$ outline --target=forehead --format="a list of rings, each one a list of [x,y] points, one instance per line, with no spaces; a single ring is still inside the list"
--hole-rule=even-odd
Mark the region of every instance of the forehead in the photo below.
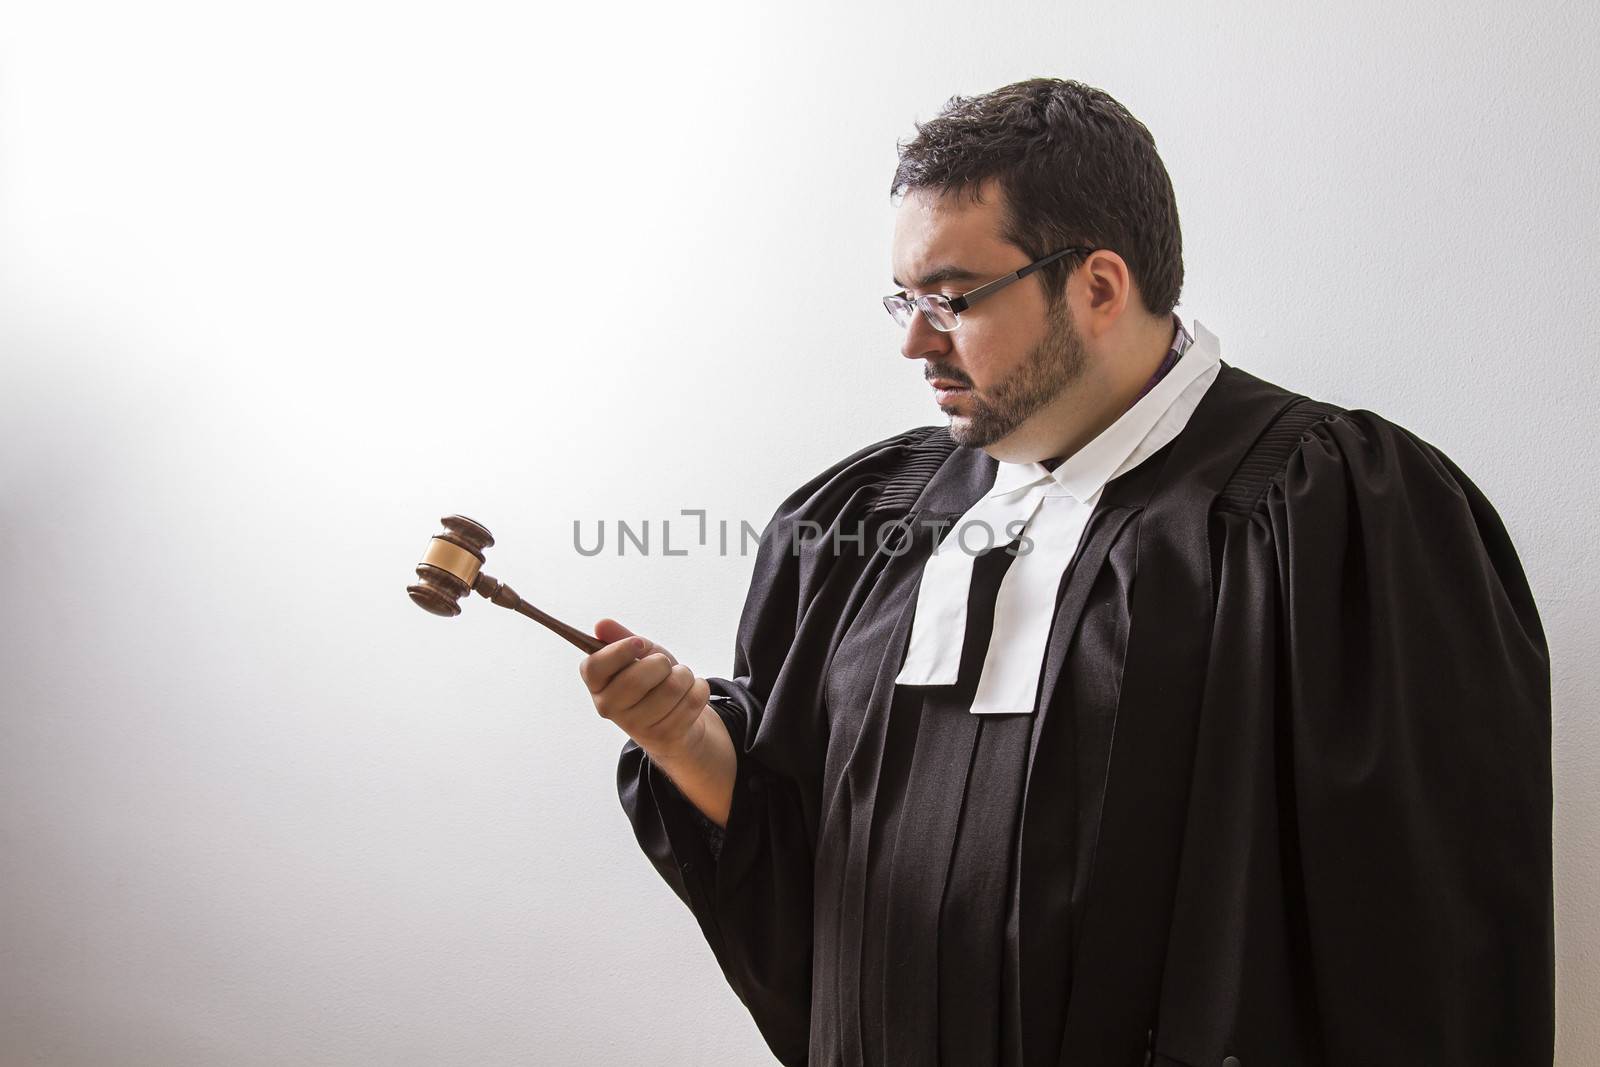
[[[931,283],[926,280],[936,273],[943,279],[959,281],[988,276],[1016,250],[999,236],[1003,210],[1003,196],[993,183],[985,184],[981,203],[968,192],[957,193],[923,189],[909,190],[897,207],[891,256],[894,283],[908,288]]]

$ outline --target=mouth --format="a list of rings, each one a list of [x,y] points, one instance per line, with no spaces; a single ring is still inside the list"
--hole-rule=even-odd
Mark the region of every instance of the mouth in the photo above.
[[[936,378],[929,381],[934,390],[936,401],[941,404],[953,399],[965,396],[970,392],[970,387],[960,384],[948,379]]]

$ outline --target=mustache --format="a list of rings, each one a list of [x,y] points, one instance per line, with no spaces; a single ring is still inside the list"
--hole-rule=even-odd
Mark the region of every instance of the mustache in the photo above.
[[[955,383],[961,386],[970,388],[972,383],[966,376],[954,371],[941,368],[930,364],[925,370],[925,380],[931,383],[936,379],[944,379]]]

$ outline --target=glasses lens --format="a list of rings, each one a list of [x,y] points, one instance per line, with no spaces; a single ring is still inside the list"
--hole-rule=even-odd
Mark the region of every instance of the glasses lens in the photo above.
[[[956,329],[958,322],[957,314],[952,310],[946,298],[939,295],[930,295],[919,298],[918,305],[923,311],[930,324],[942,332],[950,332]]]
[[[883,303],[891,316],[898,325],[903,328],[908,325],[913,309],[911,303],[901,296],[892,295],[883,298]]]

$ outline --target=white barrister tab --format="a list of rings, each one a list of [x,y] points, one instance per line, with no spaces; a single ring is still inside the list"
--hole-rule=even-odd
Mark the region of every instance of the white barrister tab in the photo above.
[[[1220,342],[1196,319],[1194,337],[1170,371],[1113,424],[1051,471],[1039,463],[999,463],[993,487],[957,521],[924,565],[907,653],[895,683],[905,685],[953,685],[958,681],[975,557],[998,544],[1015,553],[996,594],[994,624],[970,711],[977,714],[1024,714],[1034,712],[1061,578],[1072,559],[1107,482],[1133,468],[1179,434],[1220,370]]]

